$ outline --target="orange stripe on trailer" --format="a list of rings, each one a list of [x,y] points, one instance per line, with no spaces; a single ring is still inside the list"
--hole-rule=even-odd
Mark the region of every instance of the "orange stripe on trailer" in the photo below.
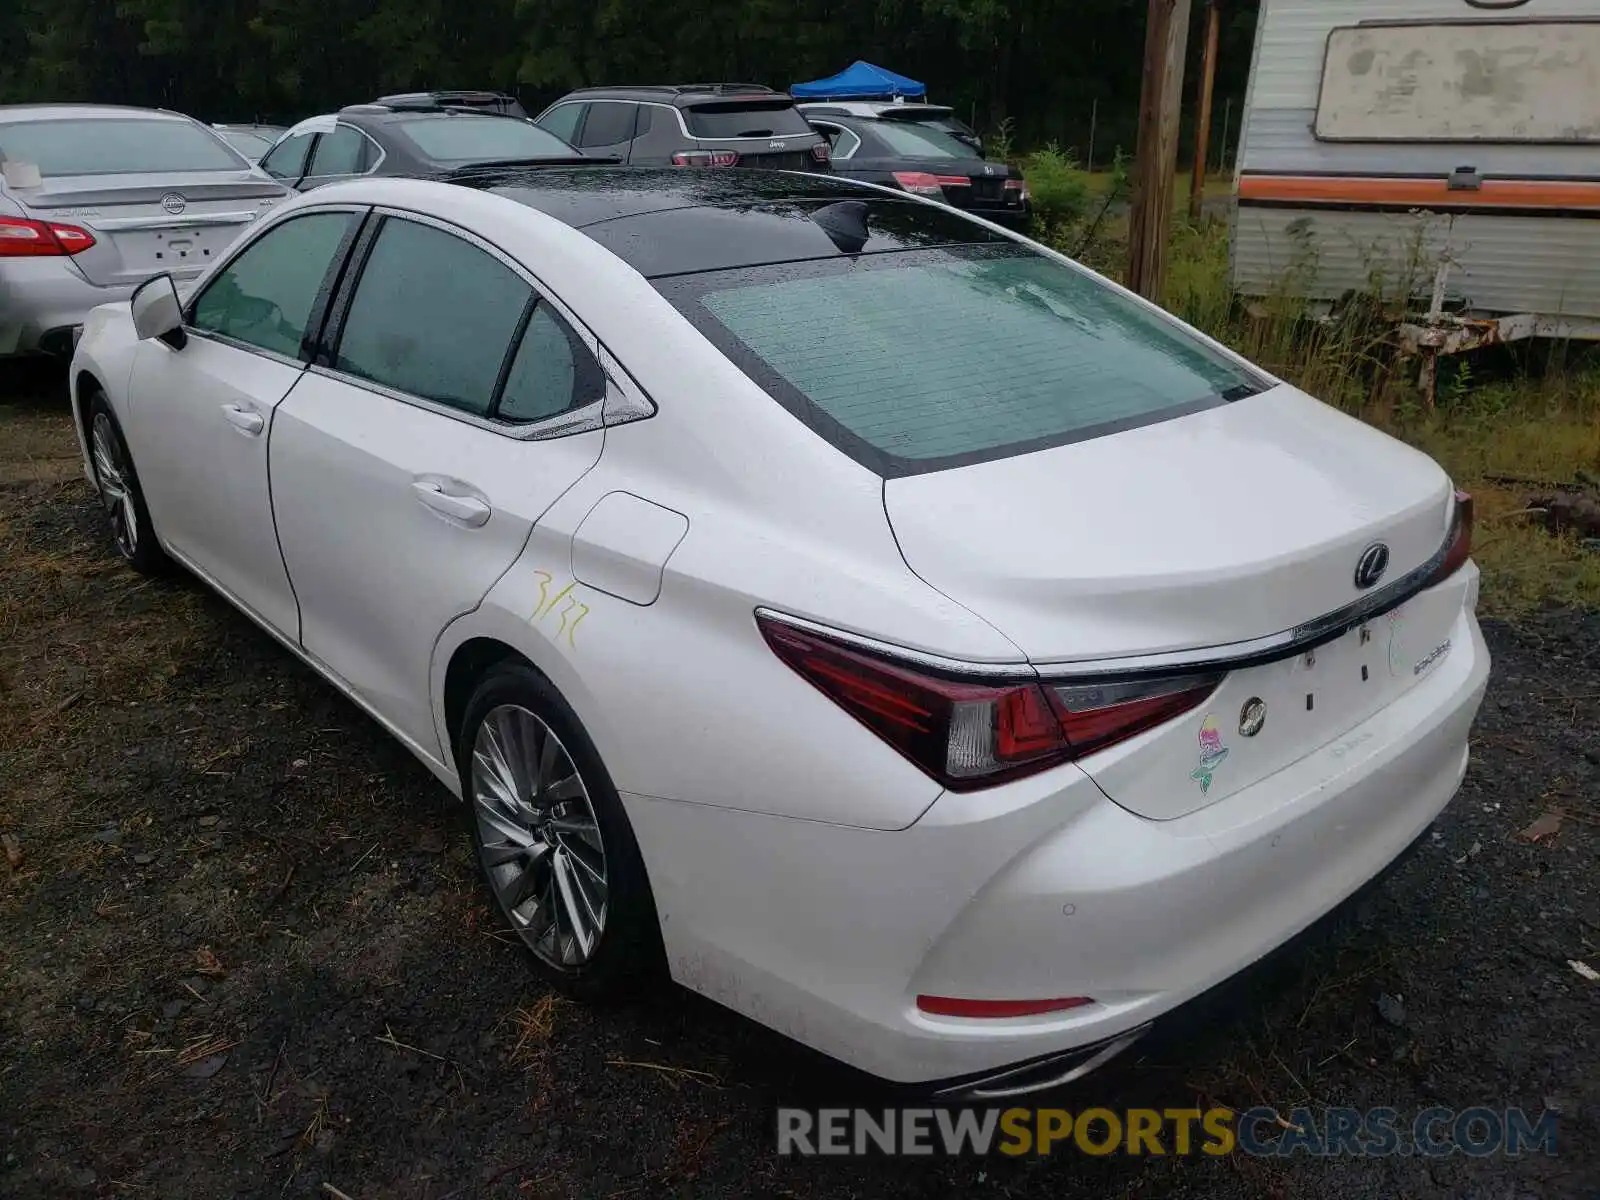
[[[1239,200],[1320,204],[1505,208],[1600,209],[1600,181],[1486,180],[1477,189],[1451,189],[1444,179],[1389,178],[1274,175],[1245,175],[1239,180]]]

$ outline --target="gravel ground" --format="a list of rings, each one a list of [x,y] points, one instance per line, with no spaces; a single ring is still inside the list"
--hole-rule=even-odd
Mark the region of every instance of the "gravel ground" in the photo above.
[[[1559,1111],[1556,1155],[1355,1160],[1058,1156],[1026,1161],[797,1160],[774,1155],[775,1105],[884,1102],[861,1079],[667,983],[643,1003],[592,1011],[545,995],[493,919],[471,876],[468,838],[438,785],[377,728],[243,618],[186,578],[147,583],[117,563],[76,465],[63,397],[12,372],[0,380],[0,823],[12,861],[0,869],[0,1188],[6,1197],[110,1196],[407,1198],[543,1196],[1134,1196],[1540,1197],[1600,1195],[1600,989],[1568,961],[1600,967],[1600,904],[1593,867],[1600,831],[1600,614],[1561,611],[1486,630],[1497,663],[1465,787],[1414,854],[1380,887],[1241,980],[1143,1052],[1050,1101],[1067,1106],[1390,1106],[1410,1115],[1434,1105]],[[1530,825],[1554,810],[1560,827],[1531,841]]]

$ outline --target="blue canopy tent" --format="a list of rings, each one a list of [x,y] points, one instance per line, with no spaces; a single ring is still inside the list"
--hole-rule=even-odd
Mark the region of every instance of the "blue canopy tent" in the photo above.
[[[900,97],[921,99],[926,97],[926,88],[924,84],[880,67],[859,60],[833,77],[791,85],[790,94],[798,99],[813,100],[838,99],[876,99]]]

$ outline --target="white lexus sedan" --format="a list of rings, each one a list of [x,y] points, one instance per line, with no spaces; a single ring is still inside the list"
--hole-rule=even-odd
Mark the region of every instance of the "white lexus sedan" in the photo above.
[[[920,198],[823,176],[593,167],[487,170],[471,185],[379,178],[321,188],[272,210],[180,299],[165,276],[92,315],[71,368],[84,459],[121,554],[139,571],[182,563],[369,712],[464,802],[486,886],[543,977],[580,995],[612,994],[657,971],[809,1045],[887,1079],[964,1097],[1015,1095],[1079,1075],[1129,1044],[1157,1018],[1251,963],[1348,897],[1417,839],[1457,790],[1490,664],[1477,624],[1470,502],[1429,458],[1283,384],[1143,301],[1038,245]]]

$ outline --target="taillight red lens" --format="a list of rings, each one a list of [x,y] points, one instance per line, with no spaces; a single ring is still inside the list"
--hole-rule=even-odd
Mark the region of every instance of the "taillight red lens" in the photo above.
[[[0,217],[0,257],[40,257],[72,255],[96,245],[96,239],[89,231],[78,226],[54,222],[44,222],[22,218]]]
[[[739,153],[729,150],[717,150],[715,151],[690,151],[673,153],[671,160],[674,166],[685,167],[733,167],[739,163]]]
[[[812,158],[819,163],[825,164],[831,162],[831,150],[829,146],[826,142],[819,142],[811,147],[810,152]]]
[[[939,178],[929,173],[921,172],[894,172],[893,177],[899,186],[907,192],[934,197],[942,197],[943,193]]]
[[[1474,521],[1474,504],[1471,495],[1458,489],[1455,494],[1453,519],[1446,554],[1440,565],[1429,580],[1429,584],[1440,582],[1452,575],[1470,559]]]
[[[931,1015],[994,1019],[1037,1015],[1068,1010],[1094,1003],[1089,997],[1073,997],[1037,1000],[979,1000],[923,995],[916,997],[917,1009]]]
[[[955,792],[975,790],[1034,773],[1125,739],[1198,705],[1219,683],[1220,674],[1087,684],[1039,682],[1031,679],[986,681],[946,677],[904,661],[759,613],[757,621],[769,646],[788,665],[925,772]]]

